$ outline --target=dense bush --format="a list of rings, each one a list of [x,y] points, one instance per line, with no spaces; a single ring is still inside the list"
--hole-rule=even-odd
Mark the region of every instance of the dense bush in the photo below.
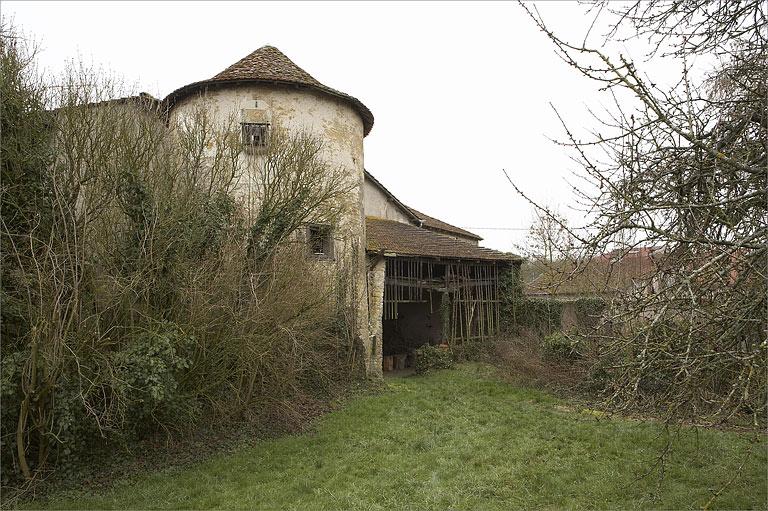
[[[289,134],[275,127],[268,150],[259,158],[244,158],[234,119],[212,120],[203,108],[174,123],[147,97],[103,102],[125,94],[89,71],[74,67],[51,89],[34,73],[34,57],[13,30],[3,27],[0,43],[1,151],[2,330],[0,395],[3,408],[0,429],[3,481],[15,474],[28,478],[86,454],[88,446],[108,446],[160,432],[181,432],[195,427],[201,419],[223,422],[264,413],[301,415],[292,403],[325,396],[331,388],[359,375],[361,362],[351,298],[358,293],[350,270],[359,249],[339,230],[339,257],[321,264],[307,257],[303,244],[291,242],[302,225],[313,221],[338,226],[349,205],[350,182],[344,170],[331,167],[322,160],[322,143],[305,133]],[[237,192],[246,182],[253,192],[246,197]]]
[[[195,338],[185,335],[174,323],[162,323],[157,330],[138,333],[130,344],[112,356],[112,365],[115,371],[117,383],[115,389],[126,403],[127,418],[133,423],[131,429],[138,429],[154,423],[159,425],[171,423],[181,424],[194,422],[197,410],[196,402],[183,395],[180,383],[185,371],[191,368],[191,359],[196,343]]]
[[[455,362],[454,355],[448,350],[434,345],[426,344],[415,350],[415,372],[418,374],[423,374],[432,370],[445,369],[453,368]]]
[[[566,360],[575,359],[580,356],[579,349],[581,342],[580,338],[576,335],[572,334],[567,334],[560,331],[557,331],[544,337],[541,342],[542,350],[545,356],[560,360]]]
[[[481,339],[466,339],[456,343],[451,347],[457,360],[464,361],[488,361],[495,351],[494,340],[487,338]]]
[[[500,307],[502,332],[520,334],[522,330],[543,337],[563,329],[563,320],[566,310],[573,311],[575,323],[570,325],[584,334],[588,333],[598,325],[607,305],[606,300],[601,297],[579,297],[575,298],[557,297],[544,297],[526,296],[522,291],[520,283],[516,278],[517,270],[509,270],[500,276]]]
[[[496,352],[493,362],[524,384],[544,385],[570,389],[588,387],[591,392],[603,389],[607,383],[608,373],[602,365],[598,370],[599,340],[605,334],[597,327],[604,326],[601,320],[606,307],[606,300],[601,297],[533,297],[524,295],[516,271],[510,270],[500,276],[500,310],[502,321],[502,332],[495,344]]]
[[[500,271],[498,277],[498,286],[500,314],[500,329],[505,332],[513,332],[518,330],[518,314],[521,314],[520,307],[524,298],[520,274],[521,267],[512,265],[508,268]]]

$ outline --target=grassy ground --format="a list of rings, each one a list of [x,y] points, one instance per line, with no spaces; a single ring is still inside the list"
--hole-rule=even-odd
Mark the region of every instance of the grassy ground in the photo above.
[[[641,478],[651,467],[662,443],[661,426],[617,419],[607,419],[539,391],[517,388],[493,378],[488,367],[469,365],[421,377],[392,378],[383,395],[361,397],[321,420],[313,433],[266,441],[232,454],[218,455],[193,467],[135,476],[100,494],[68,493],[50,501],[27,503],[30,508],[69,509],[245,509],[410,509],[613,508],[700,508],[743,466],[742,475],[725,489],[712,507],[738,509],[767,507],[766,442],[751,443],[748,438],[731,432],[686,430],[676,441],[660,482],[658,469]],[[752,455],[743,463],[750,447]]]

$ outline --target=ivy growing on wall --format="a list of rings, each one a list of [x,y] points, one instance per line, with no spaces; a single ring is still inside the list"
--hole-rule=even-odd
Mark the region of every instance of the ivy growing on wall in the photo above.
[[[517,334],[523,329],[530,330],[541,336],[546,336],[554,332],[562,330],[562,322],[565,305],[571,301],[574,307],[578,324],[590,328],[597,324],[597,320],[607,306],[605,300],[600,297],[580,297],[574,300],[568,300],[555,297],[551,298],[530,297],[524,294],[519,276],[519,267],[513,267],[500,274],[499,279],[501,323],[502,331]]]

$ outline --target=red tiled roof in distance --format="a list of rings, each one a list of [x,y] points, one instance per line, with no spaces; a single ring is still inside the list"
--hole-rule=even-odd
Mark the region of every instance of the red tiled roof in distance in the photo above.
[[[364,136],[369,133],[373,125],[373,116],[369,109],[354,97],[324,85],[317,80],[297,65],[279,50],[272,46],[263,46],[225,69],[210,79],[189,84],[174,91],[164,100],[170,107],[178,100],[200,90],[204,90],[210,86],[253,82],[274,83],[306,87],[343,100],[351,104],[360,116],[364,126]]]
[[[518,256],[474,245],[446,235],[405,223],[373,217],[366,217],[366,250],[373,252],[390,252],[400,256],[409,256],[432,257],[452,259],[517,262],[523,259]]]

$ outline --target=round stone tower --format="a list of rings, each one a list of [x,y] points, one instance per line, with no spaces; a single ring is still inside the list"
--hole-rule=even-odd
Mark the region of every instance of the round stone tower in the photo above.
[[[287,131],[301,131],[309,133],[323,142],[323,158],[334,168],[344,168],[355,187],[352,192],[350,213],[340,221],[333,243],[334,259],[345,261],[353,270],[355,296],[350,299],[357,313],[357,333],[367,355],[372,352],[368,332],[368,308],[366,288],[365,223],[363,208],[364,159],[363,138],[372,130],[373,116],[368,108],[355,98],[322,84],[298,66],[275,47],[263,46],[211,78],[190,84],[175,90],[165,100],[171,126],[179,119],[191,115],[198,109],[204,108],[212,119],[223,124],[232,117],[241,124],[243,136],[258,144],[262,143],[269,130],[277,126]],[[380,369],[380,364],[372,364],[366,355],[366,369],[370,374]]]

